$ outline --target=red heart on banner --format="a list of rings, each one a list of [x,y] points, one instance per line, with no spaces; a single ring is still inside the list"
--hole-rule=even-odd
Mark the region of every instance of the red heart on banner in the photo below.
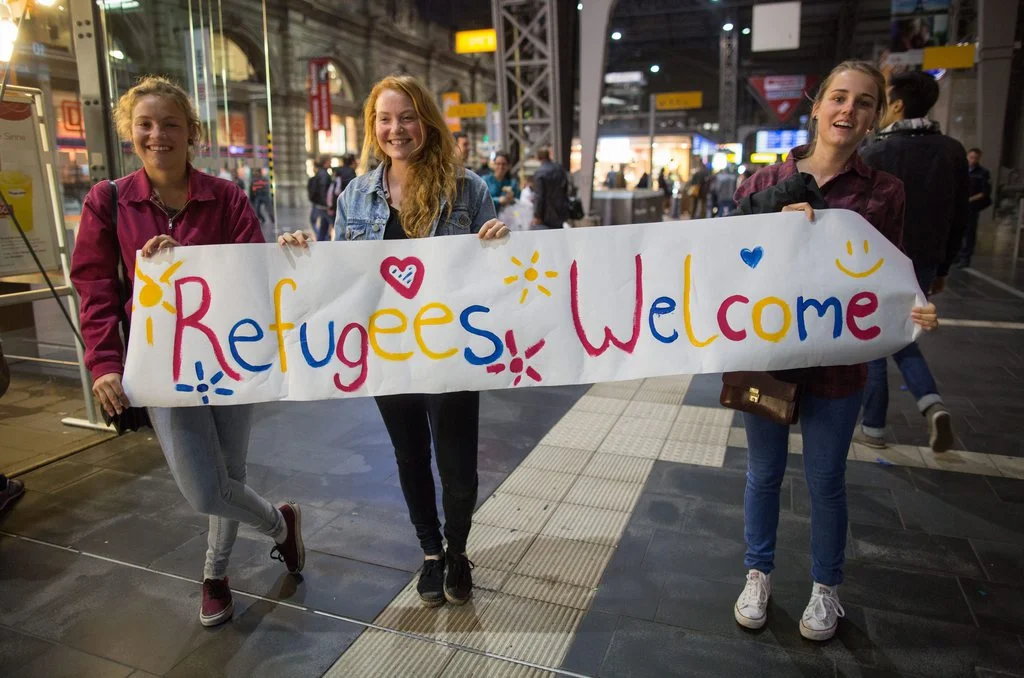
[[[380,272],[385,281],[397,292],[406,299],[412,299],[418,292],[425,276],[425,267],[418,257],[410,257],[402,259],[392,256],[384,259],[380,267]]]

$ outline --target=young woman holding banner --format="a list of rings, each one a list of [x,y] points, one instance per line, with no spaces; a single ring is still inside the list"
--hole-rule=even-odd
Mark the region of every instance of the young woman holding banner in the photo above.
[[[814,222],[814,207],[842,208],[857,211],[898,247],[902,239],[904,199],[902,183],[890,174],[870,169],[859,157],[857,147],[882,117],[886,108],[886,84],[883,75],[869,63],[845,62],[836,67],[823,82],[812,105],[811,144],[793,149],[786,163],[759,170],[736,191],[736,200],[746,212],[801,211]],[[806,483],[811,496],[812,595],[800,621],[800,635],[812,640],[827,640],[833,636],[843,612],[836,589],[842,581],[847,528],[846,462],[867,376],[864,364],[807,369],[786,375],[801,383],[799,409]],[[744,499],[747,583],[734,608],[734,616],[741,626],[757,629],[766,623],[780,507],[780,489],[787,463],[789,427],[766,418],[743,413],[748,445],[748,473]],[[928,331],[938,326],[934,304],[912,309],[911,320]]]
[[[338,199],[334,238],[341,240],[386,240],[475,233],[481,239],[501,238],[509,233],[507,226],[495,218],[494,206],[485,182],[465,167],[431,92],[416,78],[402,75],[386,77],[375,85],[364,106],[365,132],[361,163],[367,168],[371,156],[381,162],[377,169],[356,178]],[[425,606],[436,607],[447,601],[460,606],[468,601],[472,593],[471,563],[465,553],[478,491],[477,467],[479,394],[473,391],[436,394],[406,394],[376,397],[376,402],[394,446],[402,489],[425,559],[416,587]],[[434,447],[441,480],[447,550],[443,548],[431,464],[431,441]],[[312,236],[301,231],[281,236],[280,244],[307,247]]]
[[[93,393],[109,417],[122,412],[130,405],[121,384],[125,350],[119,331],[120,319],[132,311],[132,293],[122,305],[118,270],[123,267],[124,282],[130,289],[135,280],[135,251],[149,258],[159,251],[180,246],[264,242],[259,222],[244,193],[235,184],[195,170],[189,162],[202,133],[199,117],[183,88],[161,77],[147,76],[120,98],[114,117],[120,137],[130,141],[144,168],[116,181],[95,185],[86,197],[72,261],[71,279],[81,299],[81,327],[86,346],[85,361],[94,378]],[[226,570],[240,521],[253,526],[276,541],[270,555],[284,562],[289,572],[298,573],[304,566],[300,508],[292,502],[276,508],[245,485],[252,405],[149,408],[149,416],[178,487],[194,509],[210,516],[200,621],[206,627],[229,620],[234,610]]]

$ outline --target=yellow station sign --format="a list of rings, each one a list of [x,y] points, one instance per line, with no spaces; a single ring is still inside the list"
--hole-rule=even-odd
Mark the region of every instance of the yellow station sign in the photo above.
[[[674,92],[655,94],[655,106],[656,110],[675,110],[698,109],[703,107],[703,91],[683,91],[681,92]]]
[[[459,54],[490,52],[495,52],[497,48],[497,39],[495,29],[481,29],[483,30],[460,31],[456,32],[456,40],[455,51]]]
[[[447,115],[457,118],[477,118],[486,117],[487,113],[487,103],[464,103],[452,106],[447,110]]]

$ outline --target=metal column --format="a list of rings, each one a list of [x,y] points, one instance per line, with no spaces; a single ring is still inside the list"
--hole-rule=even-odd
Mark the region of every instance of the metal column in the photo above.
[[[579,129],[581,145],[581,167],[578,178],[579,196],[586,213],[590,215],[598,132],[598,122],[607,48],[607,31],[612,10],[617,0],[587,0],[580,14],[580,96]]]
[[[737,92],[739,49],[738,31],[735,29],[722,32],[720,38],[720,72],[719,127],[722,138],[727,141],[735,141],[737,120]]]
[[[116,177],[118,161],[109,112],[113,104],[110,93],[107,70],[107,51],[101,4],[87,0],[69,0],[74,43],[90,173],[90,178],[94,183]]]
[[[501,116],[500,140],[505,150],[516,147],[518,159],[510,171],[518,173],[524,161],[542,147],[550,147],[553,161],[568,166],[568,157],[562,157],[562,134],[560,116],[561,86],[558,67],[559,39],[556,0],[492,0],[494,24],[497,33],[496,80]]]

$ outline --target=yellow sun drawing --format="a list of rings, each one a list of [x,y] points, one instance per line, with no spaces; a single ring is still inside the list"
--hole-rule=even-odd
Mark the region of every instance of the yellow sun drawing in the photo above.
[[[535,267],[539,260],[539,251],[535,251],[530,260],[530,266],[526,267],[520,260],[515,257],[511,257],[511,262],[518,267],[527,269],[522,273],[523,284],[523,288],[519,303],[524,304],[529,294],[530,285],[534,283],[541,277],[541,273]],[[504,278],[504,284],[510,285],[520,280],[520,275],[514,275]],[[551,297],[551,291],[543,285],[538,283],[536,286],[537,291],[547,296]],[[542,275],[547,278],[555,278],[559,275],[557,271],[547,270]]]
[[[135,273],[136,281],[143,281],[143,286],[138,295],[138,304],[146,308],[152,308],[159,305],[174,316],[177,312],[173,305],[164,300],[161,284],[169,286],[170,278],[185,261],[179,260],[168,267],[160,277],[158,282],[143,273],[137,263]],[[146,319],[146,337],[148,345],[153,345],[153,318],[149,315]],[[133,311],[137,308],[133,304]]]

